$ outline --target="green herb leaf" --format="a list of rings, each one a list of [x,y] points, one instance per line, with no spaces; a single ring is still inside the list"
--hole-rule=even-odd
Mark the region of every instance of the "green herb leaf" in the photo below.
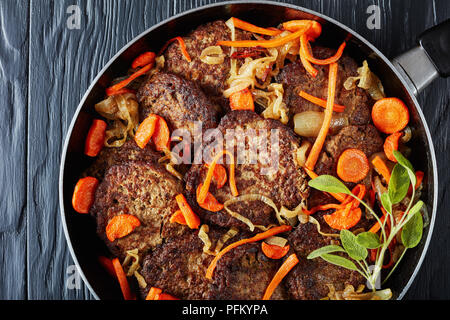
[[[350,260],[340,256],[329,254],[323,254],[322,253],[321,258],[328,262],[333,264],[347,269],[356,271],[358,270],[355,264]]]
[[[330,175],[321,175],[316,178],[309,181],[309,186],[319,190],[322,191],[333,193],[340,193],[351,194],[351,191],[340,181],[336,178]]]
[[[380,198],[381,202],[384,209],[389,213],[393,212],[392,211],[392,205],[388,192],[384,193],[380,196]]]
[[[356,237],[353,233],[347,230],[341,230],[340,235],[340,237],[342,245],[346,252],[352,259],[357,260],[363,260],[367,257],[368,253],[366,248],[357,243]]]
[[[400,165],[404,167],[407,171],[410,178],[411,183],[414,187],[416,184],[416,178],[414,169],[412,165],[399,151],[395,150],[394,149],[393,154],[394,156]]]
[[[405,197],[407,195],[408,189],[410,185],[410,180],[408,172],[406,168],[399,164],[396,164],[392,170],[391,177],[389,182],[388,191],[391,203],[394,204],[401,202]]]
[[[325,254],[335,252],[342,252],[346,251],[341,247],[336,245],[328,245],[315,250],[308,255],[307,258],[308,259],[313,259],[319,257],[323,254]]]
[[[381,244],[379,238],[375,233],[369,232],[361,232],[363,233],[359,233],[356,237],[356,240],[358,244],[368,249],[375,249],[381,246]]]
[[[406,224],[410,219],[412,219],[415,214],[420,211],[424,203],[422,200],[419,200],[409,211],[408,215],[405,221]]]
[[[420,212],[416,212],[407,222],[404,226],[402,230],[401,237],[403,245],[407,248],[413,248],[418,245],[422,237],[423,231],[423,220]]]

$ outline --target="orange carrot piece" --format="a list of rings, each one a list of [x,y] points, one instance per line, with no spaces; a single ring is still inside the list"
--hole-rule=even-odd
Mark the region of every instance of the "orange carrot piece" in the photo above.
[[[252,94],[248,88],[246,88],[242,90],[234,93],[230,95],[229,99],[230,103],[230,108],[233,110],[247,110],[254,111],[254,102]]]
[[[220,157],[221,157],[225,154],[229,156],[231,161],[230,166],[229,178],[230,188],[233,196],[238,196],[238,191],[236,186],[235,177],[235,167],[234,158],[232,154],[225,150],[223,150],[217,154],[209,166],[207,174],[204,182],[197,197],[197,201],[200,203],[204,203],[208,192],[215,168],[216,164]]]
[[[309,169],[313,171],[321,151],[330,127],[335,96],[338,66],[338,63],[331,63],[329,67],[328,95],[327,102],[327,106],[324,113],[324,120],[318,135],[313,145],[306,161],[305,166]]]
[[[344,205],[340,204],[330,203],[331,204],[319,205],[314,207],[309,210],[304,211],[305,214],[310,215],[311,215],[319,211],[323,211],[333,209],[342,209]]]
[[[309,41],[307,36],[306,34],[300,37],[300,50],[303,56],[310,62],[314,64],[321,65],[329,65],[329,64],[337,62],[341,57],[346,46],[346,42],[345,41],[341,44],[336,53],[332,56],[328,58],[324,59],[318,59],[314,58],[309,48]]]
[[[163,117],[157,116],[158,118],[157,123],[156,121],[154,132],[152,136],[152,140],[155,144],[156,150],[161,151],[167,150],[170,149],[170,131],[166,122]]]
[[[162,294],[157,295],[154,300],[181,300],[169,294],[165,293],[160,293]]]
[[[327,101],[323,99],[313,96],[303,91],[299,91],[299,96],[321,107],[326,108]],[[334,104],[333,109],[334,112],[344,112],[345,110],[345,106]]]
[[[337,167],[337,174],[343,181],[356,183],[364,179],[367,175],[370,169],[369,162],[364,152],[358,149],[351,148],[345,150],[340,156],[338,160]]]
[[[177,210],[171,217],[169,221],[171,223],[178,223],[182,225],[187,225],[186,221],[181,210]]]
[[[396,98],[384,98],[377,101],[374,105],[372,109],[372,119],[375,126],[378,130],[384,133],[388,134],[392,134],[400,131],[404,129],[407,125],[409,121],[409,112],[407,107],[400,99]]]
[[[106,94],[109,96],[113,95],[120,90],[125,87],[134,80],[139,77],[150,71],[153,66],[153,62],[143,67],[134,73],[126,79],[106,89]]]
[[[92,157],[96,157],[103,147],[105,138],[107,125],[105,121],[97,119],[94,119],[91,126],[86,139],[85,144],[85,148],[84,153],[88,156]]]
[[[379,222],[377,221],[369,230],[369,232],[373,233],[377,233],[380,229],[381,227]],[[386,214],[385,214],[380,218],[380,222],[383,223],[386,218]]]
[[[233,23],[235,27],[240,29],[243,30],[251,32],[265,35],[274,36],[279,34],[283,31],[263,28],[254,25],[247,22],[234,17],[232,17]]]
[[[162,293],[162,290],[158,288],[154,287],[151,287],[145,299],[146,300],[156,300],[156,297]]]
[[[360,221],[362,212],[360,208],[352,209],[352,203],[348,203],[344,209],[338,210],[331,214],[322,216],[324,219],[331,228],[339,230],[348,229],[356,225]]]
[[[225,184],[227,180],[227,176],[226,169],[221,165],[216,163],[215,168],[213,174],[213,178],[216,182],[216,188],[218,189],[222,188]],[[210,166],[208,164],[204,164],[208,167]]]
[[[114,216],[108,223],[106,227],[106,235],[109,241],[113,242],[114,240],[122,238],[133,232],[135,228],[140,226],[141,224],[138,218],[132,215],[128,214],[119,214],[121,215]]]
[[[424,176],[424,172],[422,171],[416,171],[415,176],[416,174],[416,181],[415,190],[417,190],[419,188],[423,181]],[[410,184],[408,191],[408,195],[411,195],[412,191],[412,188]]]
[[[233,243],[229,245],[220,251],[211,262],[207,270],[206,275],[206,279],[211,279],[216,266],[219,259],[225,255],[228,252],[237,247],[245,244],[259,241],[275,235],[281,233],[289,231],[293,228],[288,225],[281,225],[283,226],[274,227],[264,232],[256,234],[256,235],[250,238],[240,240]]]
[[[194,229],[198,229],[198,228],[200,224],[200,220],[199,218],[194,212],[188,203],[186,199],[183,194],[177,194],[176,199],[177,203],[182,213],[189,228]]]
[[[122,266],[118,258],[114,258],[112,261],[113,266],[120,286],[123,296],[125,300],[134,300],[136,299],[135,295],[131,292],[127,279],[126,275],[123,270]]]
[[[207,196],[204,202],[200,203],[201,202],[198,202],[198,196],[202,187],[202,183],[200,183],[197,188],[196,195],[197,193],[197,201],[199,205],[202,208],[212,212],[217,212],[223,209],[224,205],[218,202],[216,198],[209,192],[208,191]]]
[[[108,258],[103,256],[99,256],[98,259],[98,261],[102,266],[112,277],[117,278],[114,267],[112,263],[111,259]]]
[[[156,54],[153,52],[144,52],[136,58],[134,60],[132,63],[131,67],[134,69],[150,64],[155,62]]]
[[[155,132],[156,128],[157,122],[159,122],[159,116],[158,116],[154,114],[150,114],[139,126],[135,134],[135,141],[138,146],[142,149],[144,149],[152,137]]]
[[[82,214],[88,213],[94,201],[95,193],[99,182],[96,178],[92,177],[86,177],[79,180],[76,185],[74,191],[72,199],[72,205],[75,211],[79,213],[84,213]]]
[[[291,271],[293,267],[298,264],[299,261],[295,253],[293,253],[285,260],[279,269],[266,289],[266,290],[262,299],[263,300],[269,300],[275,290],[279,284],[287,274]]]
[[[372,161],[372,163],[379,174],[381,174],[386,181],[388,183],[389,183],[391,175],[391,174],[385,162],[378,156],[376,156]]]
[[[299,52],[300,59],[302,64],[305,69],[311,76],[315,78],[317,76],[318,72],[318,70],[314,68],[304,53],[304,50],[301,50],[301,42]],[[303,37],[307,37],[308,36],[304,34],[299,38]]]
[[[299,30],[283,37],[267,40],[248,40],[226,41],[217,41],[217,45],[223,46],[238,47],[255,47],[259,46],[265,48],[275,48],[294,40],[300,37],[308,28],[303,28]]]
[[[306,31],[307,35],[314,39],[315,39],[320,36],[320,35],[322,31],[322,27],[320,23],[316,21],[312,20],[289,20],[291,21],[284,22],[282,25],[283,29],[286,30],[293,32],[304,29],[306,29]]]
[[[159,56],[161,55],[172,42],[178,41],[179,45],[180,45],[180,49],[185,59],[189,62],[193,61],[192,60],[188,52],[183,38],[179,36],[178,36],[167,41],[166,43],[159,52],[158,55]]]
[[[129,93],[136,94],[136,91],[131,89],[126,88],[122,88],[120,89],[112,92],[111,91],[109,95],[107,94],[109,96],[113,95],[124,94]]]
[[[402,132],[397,132],[392,134],[387,137],[383,146],[385,154],[390,161],[397,162],[393,153],[394,150],[398,150],[399,142],[399,140],[403,134]]]
[[[288,252],[290,247],[289,245],[282,247],[276,245],[272,245],[265,242],[262,242],[261,246],[262,250],[262,251],[268,258],[273,259],[280,259],[285,256]]]
[[[328,193],[332,196],[339,201],[342,202],[346,199],[346,195],[345,194],[335,193]],[[303,167],[303,168],[312,180],[318,177],[318,175],[313,171],[305,167]]]

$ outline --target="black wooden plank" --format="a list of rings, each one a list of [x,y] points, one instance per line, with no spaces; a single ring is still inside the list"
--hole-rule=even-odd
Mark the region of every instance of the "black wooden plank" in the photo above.
[[[2,137],[0,141],[1,158],[0,175],[0,222],[0,299],[26,299],[26,293],[26,155],[27,102],[28,96],[27,68],[28,50],[28,20],[29,8],[27,3],[16,4],[15,0],[0,2],[0,19],[2,32],[0,34],[0,91],[0,125]],[[17,25],[15,21],[23,21],[23,24]]]

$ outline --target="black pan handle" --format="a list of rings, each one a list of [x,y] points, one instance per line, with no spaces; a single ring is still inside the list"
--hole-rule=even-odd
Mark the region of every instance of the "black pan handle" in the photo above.
[[[410,85],[416,95],[436,78],[439,76],[447,78],[450,74],[450,19],[422,33],[418,38],[419,46],[414,48],[395,58],[393,62],[396,67]]]

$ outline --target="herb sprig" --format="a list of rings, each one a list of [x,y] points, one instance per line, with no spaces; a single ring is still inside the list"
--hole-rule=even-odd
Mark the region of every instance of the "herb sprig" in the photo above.
[[[381,203],[387,214],[386,218],[382,221],[370,206],[356,196],[338,179],[329,175],[322,175],[310,181],[310,186],[321,191],[347,194],[358,200],[375,218],[379,224],[381,231],[379,235],[371,232],[363,232],[356,235],[347,230],[340,230],[341,245],[328,245],[311,252],[306,258],[310,259],[321,258],[328,262],[350,270],[356,271],[366,278],[372,290],[376,290],[376,282],[382,269],[385,254],[390,244],[400,231],[402,243],[405,248],[383,283],[387,281],[402,259],[407,249],[413,248],[419,244],[423,233],[423,219],[420,211],[424,204],[422,200],[415,201],[415,194],[416,176],[412,165],[399,151],[393,151],[397,162],[392,171],[387,191],[380,196]],[[403,201],[407,196],[411,184],[412,194],[407,207],[402,216],[396,219],[393,213],[393,206]],[[367,263],[368,249],[376,249],[377,251],[374,268],[369,268]],[[337,252],[345,252],[351,260],[335,254]],[[385,229],[388,218],[390,225],[390,233]]]

